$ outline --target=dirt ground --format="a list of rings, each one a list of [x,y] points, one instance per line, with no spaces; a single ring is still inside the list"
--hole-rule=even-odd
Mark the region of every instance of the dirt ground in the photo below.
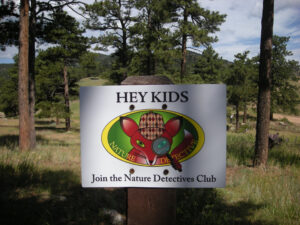
[[[297,125],[300,125],[300,117],[298,116],[293,116],[278,114],[274,114],[273,117],[274,115],[274,119],[278,119],[279,120],[284,118],[288,119],[291,123],[293,123]]]

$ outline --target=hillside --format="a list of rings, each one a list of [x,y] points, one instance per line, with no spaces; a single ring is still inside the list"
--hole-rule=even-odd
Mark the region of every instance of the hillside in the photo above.
[[[7,76],[8,72],[9,69],[13,67],[13,64],[0,64],[0,77],[2,77]]]

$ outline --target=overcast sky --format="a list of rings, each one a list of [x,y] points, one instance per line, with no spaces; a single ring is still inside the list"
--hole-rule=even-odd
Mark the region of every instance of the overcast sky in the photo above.
[[[218,11],[222,14],[227,14],[226,21],[220,26],[220,32],[216,33],[218,37],[219,41],[213,45],[214,48],[219,55],[225,59],[232,61],[234,59],[234,55],[249,50],[251,57],[257,55],[259,51],[262,9],[262,4],[263,0],[201,0],[199,2],[201,7],[207,8],[214,11]],[[275,0],[274,30],[274,34],[281,36],[290,36],[290,40],[287,48],[295,54],[289,58],[300,61],[300,0]],[[0,63],[13,63],[12,57],[17,53],[17,49],[14,47],[7,47],[6,52],[0,51]],[[85,2],[93,2],[93,0],[88,0]]]

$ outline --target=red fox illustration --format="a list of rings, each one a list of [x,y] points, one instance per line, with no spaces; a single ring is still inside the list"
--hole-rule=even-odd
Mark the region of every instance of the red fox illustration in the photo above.
[[[174,117],[169,120],[164,124],[162,116],[157,113],[149,112],[142,115],[140,119],[139,125],[132,119],[128,117],[120,117],[120,121],[121,127],[125,134],[131,138],[130,142],[133,148],[129,153],[127,159],[134,162],[142,164],[146,164],[150,165],[161,164],[159,159],[164,158],[168,158],[175,169],[181,171],[181,166],[177,159],[178,159],[177,155],[191,143],[194,137],[189,132],[185,130],[185,135],[182,143],[177,146],[170,154],[169,152],[173,141],[172,138],[180,131],[182,124],[182,117]]]

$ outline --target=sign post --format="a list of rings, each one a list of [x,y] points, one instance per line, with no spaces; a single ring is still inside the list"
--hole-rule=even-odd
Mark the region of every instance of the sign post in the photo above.
[[[176,189],[159,189],[147,188],[143,189],[139,188],[127,188],[127,225],[154,225],[152,224],[161,225],[172,225],[176,224]],[[124,85],[144,85],[167,84],[172,84],[172,81],[166,77],[158,76],[143,76],[135,77],[131,76],[124,80],[121,84]]]
[[[166,77],[152,76],[141,76],[137,77],[129,77],[120,86],[80,87],[80,113],[81,147],[82,187],[128,187],[127,225],[141,224],[145,225],[149,224],[163,225],[176,224],[176,188],[208,188],[225,187],[226,167],[226,85],[173,85]]]

